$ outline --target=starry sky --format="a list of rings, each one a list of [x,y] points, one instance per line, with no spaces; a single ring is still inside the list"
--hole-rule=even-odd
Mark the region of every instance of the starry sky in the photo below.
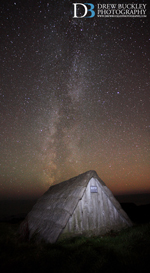
[[[99,18],[95,16],[91,18],[73,18],[73,1],[44,1],[19,1],[1,0],[1,60],[0,73],[1,77],[0,92],[0,198],[30,198],[38,196],[45,192],[52,183],[57,183],[89,170],[94,169],[114,194],[122,194],[150,192],[150,81],[150,7],[148,1],[132,1],[136,3],[147,3],[147,18]],[[126,1],[117,1],[91,1],[96,7],[96,3],[130,3]]]

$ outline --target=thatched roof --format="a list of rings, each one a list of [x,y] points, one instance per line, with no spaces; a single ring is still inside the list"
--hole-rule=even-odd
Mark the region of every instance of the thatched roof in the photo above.
[[[76,177],[75,177],[61,183],[51,186],[43,196],[39,199],[30,212],[22,225],[22,230],[26,226],[28,226],[29,234],[30,238],[36,231],[39,238],[47,241],[52,243],[56,241],[59,236],[66,225],[70,217],[73,213],[79,201],[82,197],[87,186],[87,185],[91,178],[96,178],[100,183],[102,187],[103,192],[107,195],[109,199],[117,210],[121,215],[121,216],[125,218],[128,223],[129,219],[125,212],[122,209],[120,205],[114,197],[110,190],[106,186],[104,182],[100,179],[95,171],[89,171]]]

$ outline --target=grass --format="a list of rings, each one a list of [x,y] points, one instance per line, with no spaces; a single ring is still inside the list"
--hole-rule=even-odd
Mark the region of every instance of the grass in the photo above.
[[[29,272],[43,272],[62,273],[67,272],[71,273],[90,272],[94,273],[97,272],[141,272],[150,272],[150,223],[134,226],[131,228],[124,230],[119,233],[111,233],[102,237],[98,237],[86,238],[84,237],[68,239],[54,244],[47,244],[43,242],[37,244],[34,239],[29,242],[20,241],[17,231],[19,224],[0,223],[0,272],[2,273],[7,271],[20,273]]]

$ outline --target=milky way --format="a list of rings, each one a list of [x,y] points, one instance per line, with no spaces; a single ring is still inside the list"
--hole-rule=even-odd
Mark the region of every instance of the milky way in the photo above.
[[[73,17],[73,1],[21,1],[2,1],[2,16],[1,25],[2,29],[1,48],[1,73],[0,110],[1,119],[0,140],[1,144],[0,163],[1,170],[0,175],[0,186],[2,190],[0,196],[35,196],[42,193],[53,183],[57,183],[93,168],[114,193],[145,192],[150,190],[150,109],[149,102],[150,94],[149,90],[150,78],[150,14],[147,6],[147,18],[86,18],[78,19]],[[138,3],[148,3],[145,1],[134,1]],[[109,3],[119,3],[116,1],[109,1]]]

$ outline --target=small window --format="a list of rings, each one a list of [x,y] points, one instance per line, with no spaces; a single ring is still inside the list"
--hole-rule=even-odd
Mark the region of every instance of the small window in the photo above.
[[[97,186],[91,186],[90,188],[90,192],[93,193],[97,193],[98,191]]]

